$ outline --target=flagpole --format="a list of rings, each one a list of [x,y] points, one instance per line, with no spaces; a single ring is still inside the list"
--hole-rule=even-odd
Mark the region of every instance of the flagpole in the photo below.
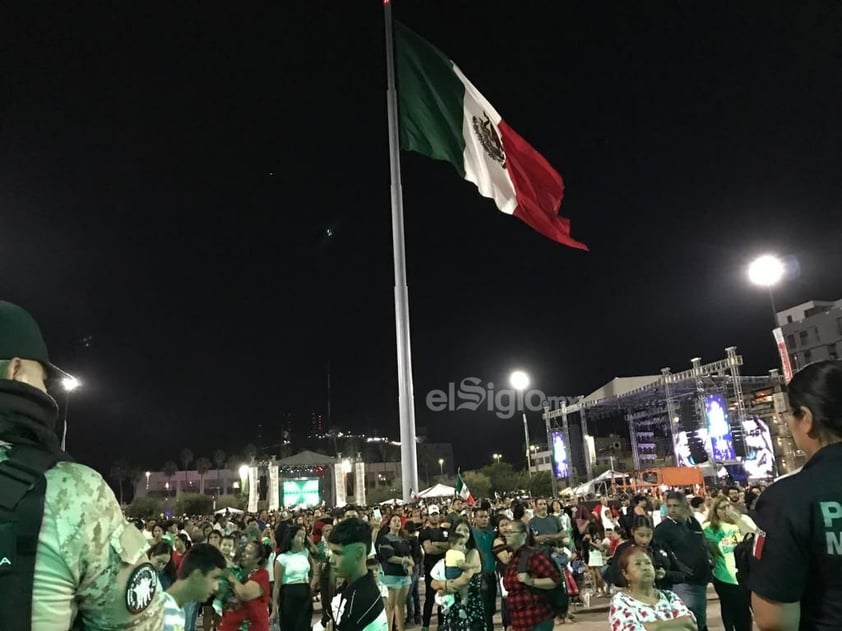
[[[392,230],[395,285],[395,305],[401,451],[402,492],[404,501],[410,501],[412,489],[418,489],[417,456],[415,437],[414,399],[411,360],[408,290],[406,276],[404,225],[399,146],[393,32],[391,9],[391,0],[384,0],[387,84],[387,108],[391,185]]]

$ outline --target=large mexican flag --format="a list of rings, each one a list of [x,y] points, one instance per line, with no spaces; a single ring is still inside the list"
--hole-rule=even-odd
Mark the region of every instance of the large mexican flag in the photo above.
[[[395,47],[401,148],[450,162],[463,178],[474,183],[482,195],[493,199],[499,210],[517,217],[545,236],[569,247],[587,250],[587,246],[571,237],[569,219],[558,215],[564,188],[562,178],[539,153],[511,128],[450,59],[422,38],[401,24],[395,23]]]

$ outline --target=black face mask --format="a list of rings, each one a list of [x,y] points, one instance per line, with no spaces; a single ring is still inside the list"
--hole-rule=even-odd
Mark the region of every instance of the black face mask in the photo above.
[[[55,431],[58,414],[58,405],[52,397],[38,389],[23,383],[9,380],[0,380],[0,440],[13,444],[22,444],[39,446],[52,453],[61,453],[59,439]]]

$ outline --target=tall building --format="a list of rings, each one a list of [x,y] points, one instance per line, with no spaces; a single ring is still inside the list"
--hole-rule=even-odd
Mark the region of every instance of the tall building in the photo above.
[[[824,301],[814,300],[777,312],[777,321],[782,330],[792,365],[793,370],[797,370],[813,362],[831,359],[835,360],[842,356],[842,299],[834,301]]]

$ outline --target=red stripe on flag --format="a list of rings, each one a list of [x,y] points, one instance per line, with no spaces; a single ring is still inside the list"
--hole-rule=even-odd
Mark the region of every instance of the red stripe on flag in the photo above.
[[[561,177],[542,155],[502,120],[498,126],[506,156],[508,172],[514,186],[518,204],[514,215],[545,236],[563,245],[587,251],[588,247],[570,236],[570,219],[557,215],[563,197],[564,185]]]

